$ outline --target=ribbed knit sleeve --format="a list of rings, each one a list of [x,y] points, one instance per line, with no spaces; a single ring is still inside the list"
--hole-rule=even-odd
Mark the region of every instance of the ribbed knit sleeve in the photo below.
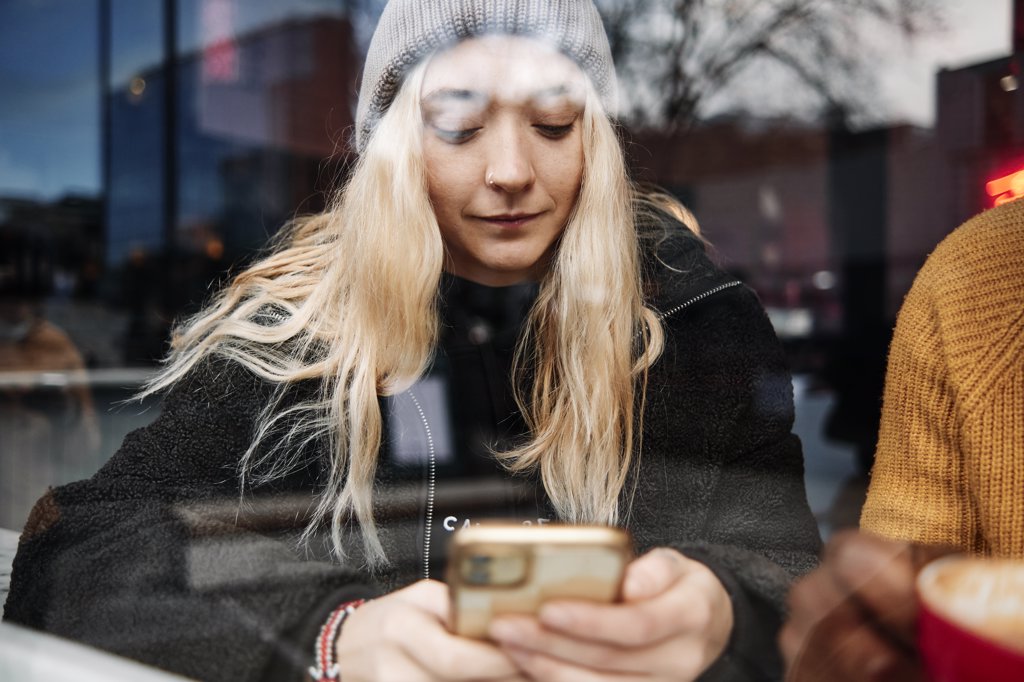
[[[927,543],[952,544],[974,553],[1024,557],[1024,201],[1014,201],[973,218],[945,239],[928,259],[903,303],[891,346],[878,447],[868,496],[861,519],[862,528],[883,536]]]

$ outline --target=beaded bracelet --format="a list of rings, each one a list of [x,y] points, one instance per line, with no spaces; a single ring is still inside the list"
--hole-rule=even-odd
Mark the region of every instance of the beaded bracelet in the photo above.
[[[314,653],[316,664],[308,669],[310,677],[317,682],[324,681],[340,681],[340,668],[335,659],[335,644],[344,620],[354,612],[356,608],[366,603],[365,598],[342,603],[334,610],[330,614],[322,626],[316,641]]]

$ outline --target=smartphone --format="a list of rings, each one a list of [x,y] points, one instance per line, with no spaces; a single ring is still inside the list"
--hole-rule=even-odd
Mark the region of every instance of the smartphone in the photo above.
[[[460,635],[484,639],[492,617],[503,614],[534,614],[546,600],[562,598],[612,602],[619,598],[624,571],[633,554],[631,539],[626,531],[615,527],[560,524],[526,526],[516,523],[489,522],[463,529],[454,534],[449,551],[447,578],[451,597],[452,631]]]

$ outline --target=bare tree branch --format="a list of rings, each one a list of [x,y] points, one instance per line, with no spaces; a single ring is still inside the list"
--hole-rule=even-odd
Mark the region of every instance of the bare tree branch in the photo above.
[[[770,66],[777,73],[790,73],[794,84],[809,90],[821,104],[822,112],[839,112],[845,117],[869,113],[876,104],[874,83],[877,56],[867,46],[880,30],[895,40],[909,40],[942,28],[941,0],[596,0],[603,14],[623,87],[623,118],[635,125],[684,130],[703,118],[708,101],[722,96],[743,74],[760,73]]]

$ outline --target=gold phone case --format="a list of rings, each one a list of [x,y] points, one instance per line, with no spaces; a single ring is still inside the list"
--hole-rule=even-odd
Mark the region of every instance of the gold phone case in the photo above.
[[[497,614],[533,614],[546,599],[565,598],[610,602],[618,598],[625,566],[632,556],[632,540],[624,530],[612,527],[557,524],[526,526],[515,523],[489,523],[464,529],[455,533],[450,550],[447,573],[451,596],[452,628],[456,634],[485,639],[490,620]]]

